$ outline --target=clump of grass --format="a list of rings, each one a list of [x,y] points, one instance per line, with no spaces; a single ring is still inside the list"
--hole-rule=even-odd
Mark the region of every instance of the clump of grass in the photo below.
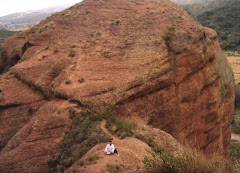
[[[232,161],[233,159],[234,163],[236,161],[240,163],[240,144],[236,141],[232,140],[230,143],[230,146],[229,155]]]
[[[79,83],[83,83],[85,80],[83,77],[78,80]]]
[[[135,135],[136,138],[144,142],[149,145],[149,146],[153,148],[153,147],[157,145],[157,144],[154,140],[154,139],[151,135],[147,136],[147,137],[141,134],[139,134]]]
[[[0,74],[3,72],[6,66],[7,60],[7,51],[5,49],[1,48],[0,49]]]
[[[97,144],[101,142],[106,142],[112,139],[109,136],[103,132],[99,126],[99,122],[102,120],[102,116],[89,110],[81,111],[83,112],[77,113],[72,107],[69,111],[72,122],[66,130],[65,132],[65,136],[62,142],[61,148],[59,154],[55,157],[52,158],[48,163],[49,171],[47,171],[51,173],[54,172],[63,172],[68,168],[76,161],[79,159],[93,147]]]
[[[121,23],[120,19],[117,19],[113,21],[112,20],[111,25],[119,25]]]
[[[56,49],[54,50],[54,54],[56,54],[60,51],[57,49]]]
[[[103,52],[104,57],[107,58],[108,58],[110,53],[111,53],[111,51],[107,50]]]
[[[77,53],[77,51],[73,49],[73,50],[70,51],[69,56],[70,57],[75,57]]]
[[[68,80],[64,83],[67,85],[71,84],[71,82],[72,81]]]
[[[98,155],[94,154],[92,155],[91,155],[86,159],[85,164],[87,165],[96,164],[98,159],[100,158]]]
[[[212,172],[224,173],[228,172],[229,173],[234,173],[235,171],[232,165],[228,161],[222,160],[223,159],[219,157],[208,159],[206,159],[203,155],[198,153],[198,152],[189,153],[185,153],[181,155],[173,154],[175,153],[170,153],[164,150],[164,147],[157,145],[152,149],[152,157],[145,157],[143,161],[142,161],[144,164],[148,172],[152,173],[156,173],[160,172],[163,173],[190,173],[194,172],[199,173],[214,173]]]
[[[49,29],[54,29],[55,27],[56,26],[54,21],[52,21],[48,23],[39,29],[38,32],[41,33]]]
[[[166,32],[165,33],[163,37],[163,38],[165,42],[165,43],[170,50],[170,45],[172,44],[173,38],[175,34],[175,26],[173,26],[167,29],[169,30]]]
[[[235,109],[234,112],[233,119],[231,124],[232,130],[232,132],[236,134],[240,134],[240,109]]]
[[[120,166],[116,165],[107,164],[105,168],[105,169],[102,170],[102,173],[107,173],[105,172],[112,173],[119,173],[121,171]]]
[[[66,173],[79,173],[79,169],[75,168],[71,168],[67,170]]]

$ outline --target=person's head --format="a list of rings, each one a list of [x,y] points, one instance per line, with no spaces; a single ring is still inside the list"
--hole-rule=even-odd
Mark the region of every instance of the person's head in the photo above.
[[[111,139],[109,142],[110,146],[112,143]]]

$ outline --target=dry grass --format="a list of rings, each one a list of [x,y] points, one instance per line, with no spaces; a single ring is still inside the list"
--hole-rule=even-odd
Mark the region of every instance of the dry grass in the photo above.
[[[227,57],[232,67],[234,75],[235,80],[235,84],[239,84],[240,82],[240,54],[236,52],[225,52],[225,54]]]
[[[240,109],[239,108],[235,108],[233,119],[232,124],[231,122],[232,132],[236,134],[240,134]]]
[[[216,155],[211,158],[207,158],[203,155],[198,152],[192,152],[184,153],[183,155],[179,155],[172,153],[166,152],[163,147],[161,147],[155,146],[152,153],[152,157],[150,158],[145,157],[143,161],[144,164],[146,168],[149,173],[160,173],[158,172],[165,173],[212,173],[237,173],[237,171],[231,161],[226,160],[221,157]]]

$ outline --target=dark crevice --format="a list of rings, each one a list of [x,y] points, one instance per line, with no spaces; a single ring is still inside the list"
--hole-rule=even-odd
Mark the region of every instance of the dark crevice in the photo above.
[[[50,94],[45,92],[42,88],[36,85],[35,85],[32,83],[21,78],[21,76],[16,73],[13,74],[15,78],[16,78],[20,81],[25,84],[29,87],[36,91],[39,91],[43,96],[45,100],[50,100]]]
[[[25,103],[11,104],[8,104],[4,106],[0,106],[0,112],[6,109],[13,108],[21,106],[24,106],[39,102],[45,100],[43,99],[39,100],[33,102]]]
[[[160,84],[159,83],[158,88],[156,88],[153,90],[150,89],[150,87],[147,87],[143,90],[141,90],[132,95],[131,95],[125,99],[124,100],[120,100],[120,101],[116,103],[118,105],[123,104],[130,101],[135,99],[141,97],[151,94],[160,90],[162,90],[172,85],[173,84],[165,83],[164,82]]]
[[[32,44],[28,41],[24,44],[24,45],[21,50],[22,50],[22,56],[24,54],[27,49],[33,46],[36,46]]]

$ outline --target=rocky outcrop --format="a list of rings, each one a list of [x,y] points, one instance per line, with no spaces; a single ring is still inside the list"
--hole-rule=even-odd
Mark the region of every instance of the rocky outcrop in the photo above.
[[[53,15],[32,28],[7,39],[3,46],[8,51],[8,67],[4,70],[8,73],[1,76],[0,87],[1,112],[0,119],[5,128],[0,131],[1,140],[0,165],[0,172],[7,172],[13,170],[12,172],[39,172],[46,169],[46,161],[58,151],[65,129],[69,122],[67,108],[73,105],[68,101],[73,101],[84,107],[96,109],[106,105],[113,104],[119,105],[119,110],[115,116],[139,116],[149,124],[165,131],[175,137],[179,142],[200,150],[209,155],[218,152],[223,155],[227,155],[230,136],[230,126],[233,110],[234,101],[233,78],[232,71],[221,51],[215,31],[203,27],[198,24],[182,9],[173,3],[165,0],[143,0],[139,1],[119,0],[86,0],[62,12]]]

